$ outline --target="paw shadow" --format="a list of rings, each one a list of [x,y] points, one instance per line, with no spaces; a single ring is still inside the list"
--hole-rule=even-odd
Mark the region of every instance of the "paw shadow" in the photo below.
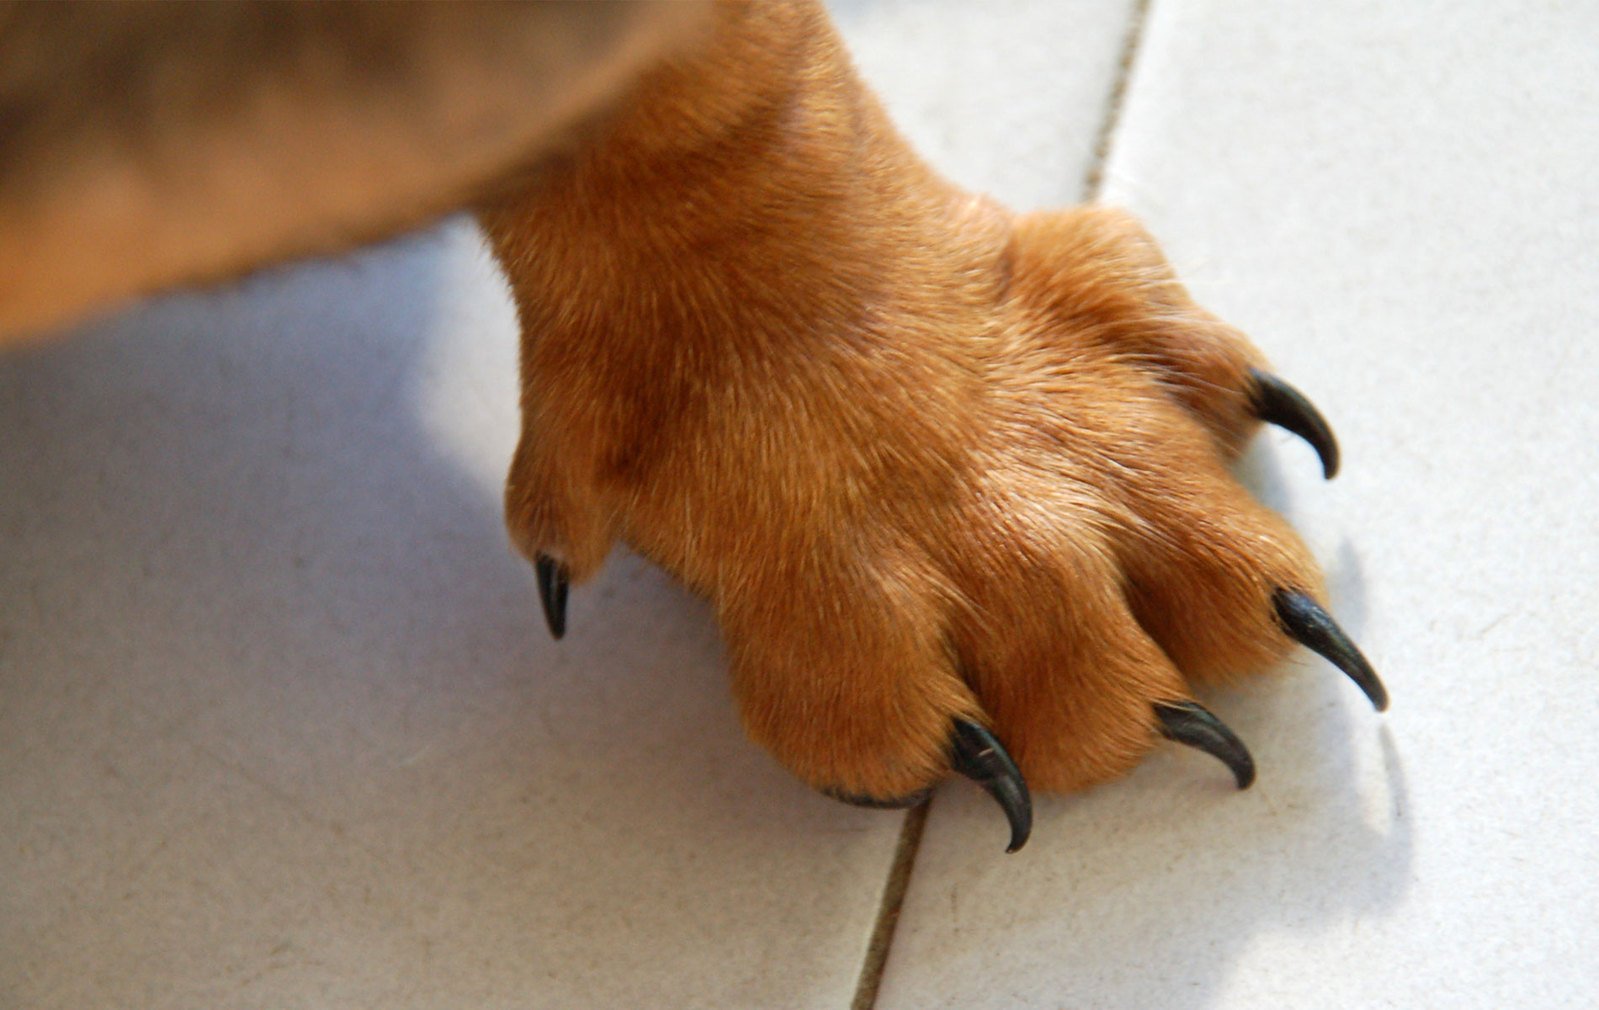
[[[1202,699],[1249,744],[1261,772],[1253,789],[1237,794],[1227,773],[1205,754],[1163,746],[1129,778],[1077,797],[1038,797],[1031,848],[1007,860],[998,856],[1000,823],[987,799],[968,788],[947,788],[936,798],[883,991],[940,992],[940,1006],[976,1005],[994,991],[1011,992],[1025,1005],[1104,1007],[1220,1005],[1235,983],[1234,968],[1246,950],[1324,941],[1330,927],[1397,908],[1412,878],[1413,840],[1404,762],[1387,728],[1348,680],[1316,657],[1301,651],[1277,675],[1231,690],[1207,692]],[[1328,563],[1329,592],[1341,622],[1357,637],[1367,613],[1359,553],[1344,539]],[[1269,450],[1247,453],[1241,479],[1262,498],[1294,519],[1294,493]],[[1350,949],[1348,957],[1380,957],[1381,951]]]
[[[811,797],[742,736],[728,698],[720,644],[706,607],[634,557],[618,555],[595,583],[575,591],[567,639],[546,639],[531,572],[504,535],[497,487],[516,434],[515,314],[472,226],[458,223],[354,257],[281,270],[220,291],[161,299],[0,361],[0,527],[8,530],[8,564],[0,575],[0,693],[13,700],[0,760],[54,833],[83,840],[60,857],[73,870],[28,913],[53,928],[54,968],[0,963],[0,981],[36,970],[110,978],[100,964],[139,964],[161,992],[220,985],[228,971],[261,978],[275,996],[361,979],[362,947],[273,956],[281,937],[311,928],[367,939],[388,954],[368,1004],[395,985],[424,987],[447,1003],[483,989],[483,957],[494,958],[507,985],[534,984],[549,1005],[627,1005],[642,984],[708,1005],[767,1000],[761,965],[773,923],[796,921],[815,941],[781,946],[794,971],[852,986],[858,939],[839,922],[869,923],[898,822]],[[260,845],[181,797],[205,794],[276,812],[308,843],[300,852]],[[238,897],[206,931],[183,927],[222,885]],[[97,793],[83,786],[94,766],[132,763],[145,770]],[[0,863],[6,877],[51,879],[22,845]],[[134,868],[113,857],[119,837],[159,838]],[[183,951],[195,977],[162,976],[166,951]]]
[[[1206,699],[1250,743],[1262,772],[1249,792],[1233,793],[1228,774],[1202,755],[1165,747],[1128,779],[1079,797],[1039,799],[1030,849],[1008,859],[1000,856],[1002,827],[987,800],[970,789],[945,788],[935,802],[885,979],[885,995],[940,993],[936,1006],[976,1006],[996,992],[1008,992],[1020,1006],[1221,1006],[1239,981],[1235,970],[1247,951],[1327,942],[1329,933],[1349,938],[1348,958],[1381,957],[1382,951],[1361,949],[1348,921],[1375,918],[1398,906],[1411,881],[1414,844],[1403,761],[1392,739],[1333,672],[1300,670],[1259,688]]]
[[[1368,617],[1367,591],[1362,561],[1355,543],[1343,534],[1342,520],[1331,519],[1337,508],[1336,497],[1320,478],[1315,456],[1305,444],[1293,436],[1269,428],[1242,454],[1234,470],[1241,484],[1263,504],[1287,518],[1301,532],[1323,566],[1329,597],[1326,603],[1346,632],[1358,642]]]

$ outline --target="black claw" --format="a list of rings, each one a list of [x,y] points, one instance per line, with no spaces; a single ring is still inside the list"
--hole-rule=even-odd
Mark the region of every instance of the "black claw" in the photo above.
[[[953,753],[952,764],[954,770],[976,782],[999,803],[1009,822],[1011,837],[1006,853],[1017,852],[1028,840],[1032,823],[1032,811],[1029,790],[1016,765],[1001,743],[986,729],[968,721],[956,719],[951,743]]]
[[[550,632],[557,641],[564,635],[566,623],[566,608],[569,585],[569,576],[565,566],[547,555],[541,553],[536,556],[535,564],[538,586],[544,614]]]
[[[1340,461],[1338,443],[1328,423],[1319,411],[1303,393],[1274,374],[1251,368],[1249,374],[1253,384],[1251,399],[1256,415],[1262,420],[1279,426],[1301,437],[1314,448],[1321,460],[1325,478],[1330,479],[1336,475]]]
[[[1279,621],[1289,636],[1334,664],[1354,681],[1368,697],[1377,711],[1386,711],[1389,701],[1386,689],[1370,663],[1325,610],[1303,592],[1279,588],[1274,594],[1273,601]]]
[[[1231,730],[1207,709],[1195,702],[1154,703],[1154,711],[1161,724],[1162,735],[1172,741],[1199,749],[1217,758],[1233,772],[1238,789],[1247,789],[1254,782],[1256,771],[1254,761],[1247,748]]]

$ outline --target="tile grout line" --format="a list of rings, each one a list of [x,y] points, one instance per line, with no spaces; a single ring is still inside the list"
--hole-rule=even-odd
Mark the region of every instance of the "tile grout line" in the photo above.
[[[889,952],[932,802],[930,797],[926,803],[907,811],[903,821],[890,870],[884,886],[878,912],[866,951],[850,1010],[873,1010]]]
[[[849,1010],[874,1010],[889,952],[891,948],[932,803],[931,797],[927,802],[906,812]],[[1134,0],[1115,78],[1106,99],[1105,109],[1081,192],[1080,202],[1091,202],[1100,198],[1106,168],[1117,130],[1120,125],[1135,63],[1139,55],[1150,10],[1154,0]]]
[[[1124,39],[1117,73],[1106,101],[1106,107],[1096,139],[1089,169],[1085,177],[1080,199],[1083,203],[1096,201],[1101,197],[1106,169],[1117,131],[1120,125],[1134,68],[1140,53],[1153,0],[1135,0]]]

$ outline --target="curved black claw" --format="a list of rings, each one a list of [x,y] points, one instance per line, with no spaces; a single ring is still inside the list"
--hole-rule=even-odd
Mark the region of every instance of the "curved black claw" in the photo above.
[[[557,641],[564,635],[566,623],[566,608],[569,586],[569,576],[565,566],[547,555],[541,553],[536,556],[535,564],[538,587],[544,614],[550,632]]]
[[[823,794],[833,799],[855,806],[874,809],[905,809],[919,806],[928,801],[931,794],[931,788],[925,788],[903,796],[887,798],[879,798],[861,794],[849,793],[833,789],[822,789]]]
[[[1247,748],[1231,730],[1207,709],[1195,702],[1154,703],[1153,709],[1161,725],[1161,733],[1169,740],[1199,749],[1217,758],[1232,771],[1239,789],[1247,789],[1255,779],[1256,771],[1253,759]]]
[[[1289,636],[1334,664],[1354,681],[1368,697],[1377,711],[1386,711],[1389,701],[1386,688],[1369,662],[1326,611],[1305,593],[1286,589],[1279,589],[1274,593],[1273,601],[1279,621]]]
[[[1332,479],[1338,471],[1340,459],[1337,441],[1326,419],[1303,393],[1277,376],[1251,367],[1249,374],[1252,382],[1251,399],[1256,415],[1262,420],[1279,426],[1301,437],[1315,449],[1322,463],[1325,479]]]
[[[1028,840],[1032,823],[1032,810],[1029,790],[1015,763],[1003,746],[987,729],[968,721],[956,719],[951,742],[953,754],[952,763],[954,770],[976,782],[998,802],[1008,819],[1011,831],[1007,853],[1017,852]]]

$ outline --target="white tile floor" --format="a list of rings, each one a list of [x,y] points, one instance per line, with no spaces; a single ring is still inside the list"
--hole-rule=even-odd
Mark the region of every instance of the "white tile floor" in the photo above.
[[[496,488],[514,429],[512,313],[469,228],[460,223],[355,258],[280,271],[227,291],[157,301],[0,364],[0,1008],[849,1006],[893,855],[900,818],[816,799],[738,736],[707,611],[647,566],[623,557],[573,603],[572,632],[558,647],[543,638],[530,575],[503,545]],[[1247,477],[1304,530],[1331,570],[1337,609],[1387,675],[1395,707],[1380,718],[1332,671],[1306,659],[1273,682],[1210,700],[1254,749],[1261,780],[1238,795],[1206,758],[1166,750],[1127,781],[1078,798],[1042,799],[1030,847],[1004,858],[996,815],[971,788],[947,788],[933,805],[878,998],[879,1007],[1589,1006],[1599,991],[1599,822],[1595,607],[1599,346],[1585,338],[1599,311],[1599,16],[1575,5],[1153,2],[1113,138],[1105,188],[1147,217],[1202,300],[1245,328],[1334,418],[1345,446],[1345,474],[1323,486],[1304,448],[1270,437],[1247,459]],[[1133,12],[1131,4],[862,3],[837,6],[863,66],[917,142],[954,177],[1024,206],[1075,199],[1090,168]]]

